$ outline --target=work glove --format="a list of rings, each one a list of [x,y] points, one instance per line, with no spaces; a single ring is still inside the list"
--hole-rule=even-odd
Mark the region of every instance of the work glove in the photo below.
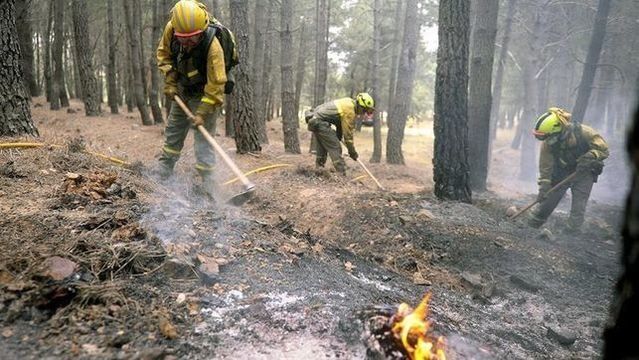
[[[199,126],[203,126],[204,124],[204,119],[201,115],[197,114],[192,120],[193,127],[196,128]]]
[[[543,182],[539,184],[539,191],[537,197],[537,202],[543,202],[547,197],[548,193],[552,187],[550,182]]]
[[[602,160],[598,160],[592,152],[588,152],[577,159],[577,171],[583,173],[590,173],[596,176],[600,175],[603,170],[604,165]]]

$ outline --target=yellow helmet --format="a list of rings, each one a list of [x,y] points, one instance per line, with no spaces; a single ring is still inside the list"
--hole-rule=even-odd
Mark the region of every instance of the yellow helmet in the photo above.
[[[555,112],[549,111],[542,115],[537,119],[533,133],[537,139],[542,141],[547,139],[553,135],[561,133],[564,127],[559,115]]]
[[[203,32],[208,27],[209,21],[209,15],[206,9],[205,5],[195,0],[180,0],[173,8],[171,12],[171,20],[176,36],[181,37],[188,37],[196,35]]]
[[[359,105],[366,110],[370,111],[374,111],[374,101],[372,97],[372,96],[367,93],[359,93],[356,98],[356,100]]]

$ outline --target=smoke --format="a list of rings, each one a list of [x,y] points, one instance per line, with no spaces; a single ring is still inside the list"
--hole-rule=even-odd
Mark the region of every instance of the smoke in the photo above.
[[[150,209],[143,217],[141,221],[146,228],[151,229],[164,244],[175,244],[200,242],[204,240],[208,243],[225,244],[233,237],[231,223],[241,218],[241,210],[224,203],[229,194],[219,186],[220,180],[216,176],[213,183],[205,183],[196,175],[176,174],[168,180],[157,184],[152,197]]]

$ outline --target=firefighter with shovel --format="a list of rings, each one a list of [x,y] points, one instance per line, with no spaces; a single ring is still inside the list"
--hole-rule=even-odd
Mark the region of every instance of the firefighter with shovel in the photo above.
[[[220,42],[210,26],[211,20],[204,4],[193,0],[181,0],[172,8],[170,20],[165,28],[157,50],[158,67],[165,76],[165,85],[164,92],[170,102],[178,94],[195,113],[194,119],[190,119],[180,106],[173,102],[171,107],[165,132],[165,140],[160,159],[158,174],[161,179],[166,179],[172,175],[174,167],[181,154],[185,139],[191,127],[203,126],[207,132],[215,134],[216,120],[222,106],[227,80],[224,51]],[[195,168],[202,179],[203,189],[212,195],[212,173],[215,162],[215,154],[202,133],[194,131],[194,149],[196,160]]]
[[[314,134],[317,140],[316,167],[324,167],[327,160],[327,156],[330,156],[334,167],[338,173],[345,175],[346,166],[342,157],[342,150],[340,142],[343,137],[343,143],[346,147],[349,155],[353,160],[357,161],[359,156],[355,148],[353,138],[356,117],[364,115],[369,118],[374,114],[374,99],[367,93],[361,93],[356,96],[356,99],[348,98],[343,98],[331,101],[318,106],[304,115],[308,125],[308,130]]]
[[[528,221],[529,225],[536,228],[541,227],[554,210],[568,189],[571,189],[572,199],[571,210],[566,228],[567,232],[578,233],[583,222],[587,203],[594,183],[603,170],[604,160],[609,156],[608,147],[604,139],[595,130],[588,126],[571,122],[571,114],[561,108],[550,108],[547,112],[540,116],[536,122],[533,134],[538,140],[543,141],[540,152],[537,207],[533,211]]]

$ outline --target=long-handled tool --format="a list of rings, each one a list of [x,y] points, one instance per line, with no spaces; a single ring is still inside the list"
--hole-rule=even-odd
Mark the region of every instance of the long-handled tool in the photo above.
[[[356,160],[359,164],[373,181],[375,182],[377,186],[380,190],[385,191],[385,189],[376,178],[369,170],[362,161],[359,158]],[[342,145],[343,143],[345,147],[346,146],[343,141],[342,140]]]
[[[576,171],[565,178],[554,186],[549,190],[545,194],[544,198],[548,197],[549,195],[567,183],[571,181],[576,177],[577,173]],[[516,218],[518,217],[527,211],[540,202],[540,200],[536,200],[536,201],[530,204],[510,217],[511,220]]]
[[[225,152],[222,148],[202,125],[196,127],[208,142],[220,156],[226,164],[240,180],[244,187],[244,191],[231,197],[228,202],[239,207],[250,198],[255,189],[255,185],[246,177],[229,156]],[[173,98],[191,120],[195,119],[195,117],[184,102],[177,95]]]

